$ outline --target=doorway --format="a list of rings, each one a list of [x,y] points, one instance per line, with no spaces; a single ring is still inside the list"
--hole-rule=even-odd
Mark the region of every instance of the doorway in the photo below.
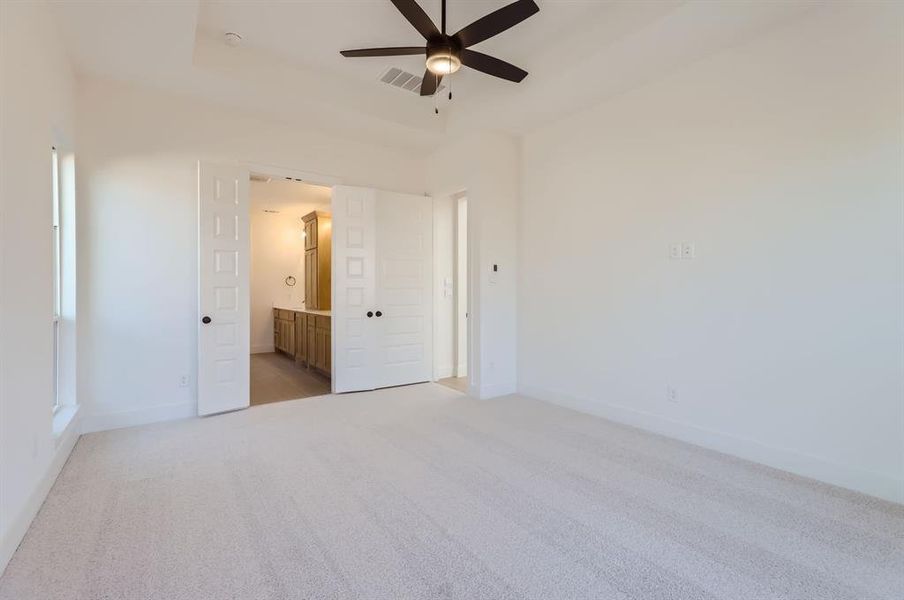
[[[325,326],[318,327],[317,318],[329,319],[330,299],[329,285],[320,282],[329,280],[330,240],[328,222],[330,218],[331,188],[301,181],[291,177],[280,177],[251,171],[249,192],[250,260],[250,406],[329,394],[331,390],[330,373],[324,359],[331,351],[325,337],[317,335]],[[309,343],[308,318],[311,322],[312,338]]]
[[[468,293],[468,201],[465,191],[451,196],[452,232],[451,240],[452,258],[452,284],[451,288],[452,306],[452,328],[451,339],[452,361],[451,374],[441,372],[437,382],[445,386],[467,394],[469,384],[468,377],[468,322],[469,318]],[[444,281],[443,288],[444,295],[449,293],[448,285]]]
[[[431,197],[340,185],[340,181],[315,174],[294,174],[252,166],[198,162],[199,242],[198,414],[204,416],[289,399],[434,381],[431,370],[433,351],[433,207]],[[273,254],[279,258],[276,267],[250,264]],[[294,198],[297,193],[322,193],[314,203]],[[278,197],[276,183],[294,189]],[[275,226],[258,230],[252,219]],[[264,285],[257,281],[257,273],[266,273]]]

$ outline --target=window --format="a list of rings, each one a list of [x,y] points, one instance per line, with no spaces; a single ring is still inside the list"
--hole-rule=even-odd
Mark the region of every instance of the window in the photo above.
[[[59,153],[56,148],[52,148],[52,242],[53,280],[53,313],[52,317],[53,353],[53,393],[52,397],[54,413],[60,408],[60,342],[62,290],[61,265],[61,192],[60,167]]]

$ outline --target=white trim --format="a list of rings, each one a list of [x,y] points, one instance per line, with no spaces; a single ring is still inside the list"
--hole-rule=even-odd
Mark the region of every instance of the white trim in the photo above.
[[[79,405],[74,405],[70,406],[58,405],[55,408],[52,421],[52,429],[55,442],[55,447],[59,447],[63,440],[65,435],[72,426],[79,412]]]
[[[88,433],[141,425],[159,422],[196,417],[197,413],[196,403],[176,403],[165,405],[161,405],[140,409],[85,415],[82,420],[81,433]]]
[[[707,429],[594,399],[571,396],[532,386],[520,386],[519,392],[524,395],[623,424],[649,431],[806,477],[894,502],[904,503],[904,480],[842,464],[788,449],[769,446],[757,441]]]
[[[73,409],[69,422],[59,433],[53,458],[47,470],[27,500],[25,505],[18,515],[11,519],[7,534],[4,539],[0,541],[0,576],[2,574],[25,535],[69,457],[79,437],[76,422],[77,409]]]
[[[437,368],[434,375],[434,381],[438,381],[440,379],[449,378],[454,376],[453,369],[451,365],[444,365]]]

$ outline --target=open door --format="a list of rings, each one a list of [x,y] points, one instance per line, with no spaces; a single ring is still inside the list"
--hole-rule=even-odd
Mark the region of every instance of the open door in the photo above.
[[[333,392],[347,392],[429,381],[432,373],[432,331],[433,207],[430,197],[388,192],[367,188],[335,186],[332,193],[333,227],[332,310],[333,336]]]
[[[198,402],[199,416],[246,408],[250,403],[250,392],[249,231],[249,171],[241,167],[198,162],[199,243]]]
[[[375,331],[372,326],[375,308],[375,217],[376,189],[335,185],[332,189],[332,328],[333,356],[332,367],[333,389],[335,393],[375,389]]]

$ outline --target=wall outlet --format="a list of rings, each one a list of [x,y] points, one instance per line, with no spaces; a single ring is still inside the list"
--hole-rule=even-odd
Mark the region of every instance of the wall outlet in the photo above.
[[[681,244],[681,258],[686,259],[691,259],[695,258],[695,244],[692,242],[685,242]]]
[[[666,398],[669,402],[676,403],[678,402],[678,394],[677,390],[674,386],[668,385],[666,392]]]
[[[184,388],[189,387],[190,381],[190,376],[188,375],[182,375],[180,378],[179,383],[179,387]]]
[[[682,258],[682,245],[679,243],[673,243],[669,245],[669,258],[675,260]]]

